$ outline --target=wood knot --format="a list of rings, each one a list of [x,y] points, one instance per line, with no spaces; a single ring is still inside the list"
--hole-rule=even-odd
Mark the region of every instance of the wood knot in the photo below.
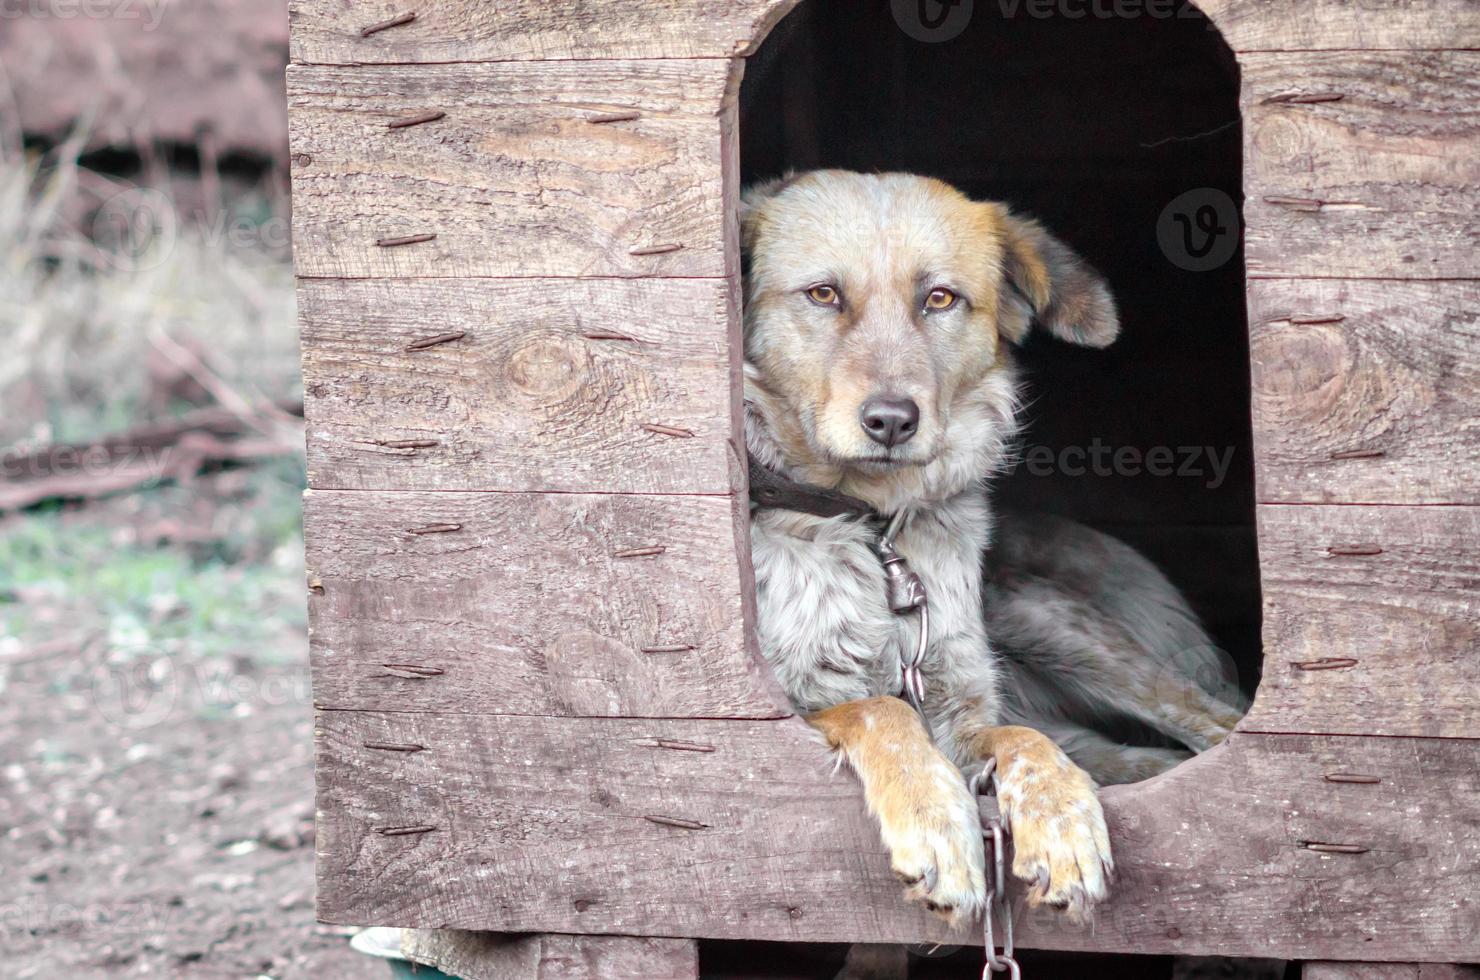
[[[584,345],[573,345],[568,336],[530,336],[508,359],[504,372],[511,384],[547,410],[551,404],[563,401],[576,393],[588,376],[589,354]]]

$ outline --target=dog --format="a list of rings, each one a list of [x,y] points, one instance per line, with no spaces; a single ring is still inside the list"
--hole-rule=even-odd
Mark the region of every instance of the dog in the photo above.
[[[745,437],[753,471],[903,520],[894,543],[927,589],[930,630],[923,656],[923,718],[901,697],[901,653],[915,649],[917,619],[890,611],[875,522],[752,501],[751,537],[760,648],[792,702],[858,777],[906,895],[956,923],[981,914],[985,898],[982,831],[964,776],[995,759],[999,804],[1014,841],[1013,875],[1031,884],[1027,899],[1085,917],[1107,894],[1114,864],[1096,784],[1146,778],[1225,738],[1241,713],[1237,704],[1205,693],[1195,679],[1213,645],[1180,595],[1149,562],[1121,543],[1079,525],[1035,519],[1002,523],[991,507],[986,484],[1008,464],[1017,428],[1019,385],[1010,350],[1034,325],[1069,343],[1102,348],[1118,336],[1119,316],[1106,281],[1064,243],[1000,203],[974,201],[944,182],[913,175],[826,170],[786,176],[745,191],[740,219],[744,268]],[[1164,749],[1122,745],[1095,728],[1097,719],[1126,714],[1177,743]]]

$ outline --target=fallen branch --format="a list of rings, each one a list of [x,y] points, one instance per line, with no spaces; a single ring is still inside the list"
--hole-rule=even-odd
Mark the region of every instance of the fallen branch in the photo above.
[[[301,435],[277,419],[270,426],[223,409],[205,409],[171,422],[146,426],[92,443],[50,446],[21,453],[0,453],[0,511],[22,509],[50,500],[93,499],[170,480],[189,479],[209,465],[294,455],[302,451]],[[273,435],[260,433],[266,427]]]

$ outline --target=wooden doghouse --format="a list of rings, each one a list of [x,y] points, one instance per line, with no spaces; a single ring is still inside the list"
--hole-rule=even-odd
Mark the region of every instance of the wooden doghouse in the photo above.
[[[738,100],[746,61],[797,0],[407,0],[296,0],[289,74],[295,238],[309,423],[308,566],[318,730],[319,916],[327,922],[593,936],[970,943],[903,901],[858,791],[790,710],[755,649],[739,407]],[[1051,949],[1266,956],[1309,961],[1452,963],[1480,960],[1480,557],[1480,288],[1475,281],[1480,204],[1480,5],[1471,0],[1208,0],[1200,5],[1238,58],[1254,470],[1264,661],[1256,705],[1228,743],[1150,783],[1104,791],[1119,867],[1117,891],[1089,930],[1044,913],[1020,918],[1019,943]],[[594,939],[548,940],[584,947],[596,975],[677,975],[693,967],[684,942],[621,949]],[[1419,976],[1419,967],[1382,967],[1381,977]],[[1356,976],[1328,962],[1310,976]]]

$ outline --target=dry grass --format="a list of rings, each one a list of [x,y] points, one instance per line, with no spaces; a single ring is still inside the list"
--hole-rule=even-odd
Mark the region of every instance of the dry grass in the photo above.
[[[0,387],[0,462],[18,457],[27,446],[85,441],[212,403],[239,412],[301,399],[294,298],[284,220],[261,191],[234,197],[220,210],[228,220],[201,224],[196,207],[179,201],[212,196],[214,181],[187,182],[164,173],[147,189],[78,166],[79,138],[44,155],[23,153],[0,131]],[[291,454],[280,459],[74,506],[50,505],[25,513],[0,514],[0,658],[76,635],[111,638],[102,656],[119,656],[118,636],[191,660],[241,652],[301,661],[303,642],[301,507],[303,458]]]
[[[82,168],[77,163],[78,139],[41,156],[0,148],[0,376],[0,446],[84,439],[179,409],[183,378],[158,349],[160,333],[199,353],[240,392],[281,402],[295,400],[300,390],[291,270],[286,255],[286,222],[261,192],[244,196],[202,218],[201,209],[181,207],[171,186],[138,187]]]

